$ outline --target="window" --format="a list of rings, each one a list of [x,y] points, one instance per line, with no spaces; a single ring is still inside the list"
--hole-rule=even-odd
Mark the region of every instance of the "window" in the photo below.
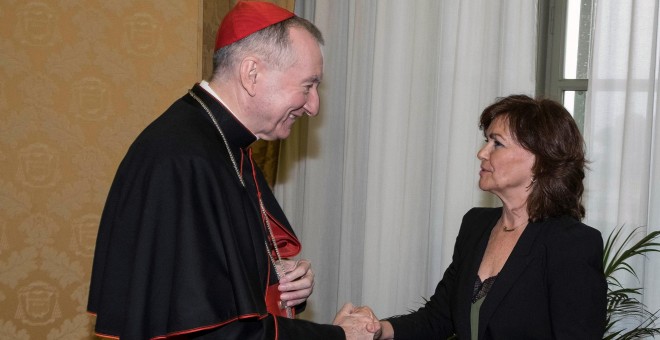
[[[539,43],[537,63],[537,95],[548,97],[556,100],[562,103],[574,117],[580,129],[583,127],[590,60],[593,0],[539,0]]]

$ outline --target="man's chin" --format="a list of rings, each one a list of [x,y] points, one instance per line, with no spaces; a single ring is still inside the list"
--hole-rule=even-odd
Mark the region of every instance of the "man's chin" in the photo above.
[[[278,135],[279,136],[275,139],[282,140],[288,138],[290,134],[290,130],[289,132]]]
[[[291,133],[293,125],[292,123],[289,127],[282,127],[282,128],[277,130],[277,135],[276,139],[278,139],[280,140],[288,138]]]
[[[289,128],[288,130],[284,131],[276,131],[276,132],[272,134],[259,136],[260,139],[268,141],[272,141],[285,139],[290,135],[291,131]]]

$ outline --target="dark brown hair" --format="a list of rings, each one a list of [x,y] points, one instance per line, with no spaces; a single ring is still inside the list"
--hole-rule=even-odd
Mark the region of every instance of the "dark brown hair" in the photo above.
[[[582,203],[583,185],[586,163],[583,138],[572,116],[561,104],[549,99],[534,99],[525,95],[512,95],[498,100],[482,111],[479,127],[485,132],[493,121],[499,117],[504,118],[515,141],[535,155],[535,163],[532,169],[534,179],[531,185],[531,191],[527,201],[527,210],[531,221],[536,221],[563,215],[568,215],[580,220],[584,217],[585,211]]]

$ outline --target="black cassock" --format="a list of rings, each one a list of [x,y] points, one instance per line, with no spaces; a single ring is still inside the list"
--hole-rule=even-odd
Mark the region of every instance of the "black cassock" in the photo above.
[[[108,196],[101,220],[93,265],[88,311],[96,315],[96,334],[127,339],[181,338],[204,339],[344,339],[343,331],[339,327],[280,317],[268,312],[265,300],[268,285],[276,284],[277,280],[265,246],[267,232],[261,217],[256,192],[260,191],[283,257],[296,255],[300,248],[294,233],[259,169],[253,166],[248,148],[256,139],[239,121],[198,84],[191,89],[208,107],[223,130],[246,185],[242,186],[220,134],[200,104],[189,94],[182,97],[143,131],[131,146],[119,167]]]

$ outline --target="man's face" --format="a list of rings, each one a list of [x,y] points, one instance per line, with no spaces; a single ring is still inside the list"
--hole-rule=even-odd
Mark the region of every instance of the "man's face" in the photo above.
[[[281,69],[270,67],[259,75],[257,79],[258,88],[256,94],[258,103],[255,107],[257,122],[254,134],[261,139],[268,140],[283,139],[289,136],[292,126],[297,119],[306,114],[313,116],[318,114],[320,103],[318,89],[323,73],[323,57],[319,45],[311,34],[304,29],[293,27],[289,33],[295,62],[289,67]]]

